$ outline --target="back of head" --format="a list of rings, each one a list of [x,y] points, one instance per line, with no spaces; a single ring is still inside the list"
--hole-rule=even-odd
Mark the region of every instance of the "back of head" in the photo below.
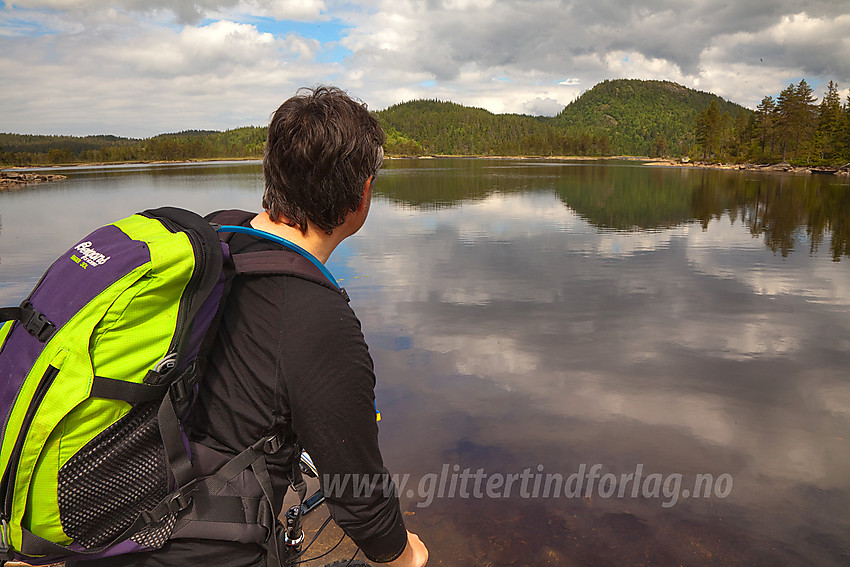
[[[270,122],[263,164],[265,188],[262,204],[273,220],[295,226],[306,233],[309,221],[328,234],[342,224],[348,213],[354,211],[362,200],[366,180],[377,173],[383,158],[382,146],[386,137],[377,120],[369,113],[364,104],[351,98],[343,91],[334,87],[321,86],[314,89],[301,89],[277,109]]]

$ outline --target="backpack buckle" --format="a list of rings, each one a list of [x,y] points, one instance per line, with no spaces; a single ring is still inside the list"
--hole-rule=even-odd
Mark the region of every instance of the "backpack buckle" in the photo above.
[[[34,308],[29,301],[25,301],[21,306],[22,312],[21,322],[27,332],[36,338],[41,342],[47,342],[55,332],[56,328],[54,324],[47,319],[44,314]]]
[[[171,513],[176,514],[185,509],[190,505],[192,500],[191,496],[185,495],[182,493],[177,493],[168,501],[167,506],[168,509]]]
[[[180,403],[187,399],[189,396],[194,394],[193,388],[197,382],[197,361],[193,361],[177,378],[173,380],[169,387],[172,397],[175,403]]]
[[[5,556],[9,552],[10,548],[8,538],[8,525],[7,521],[4,516],[0,521],[0,555],[4,556],[2,559],[4,560],[8,559]]]
[[[175,515],[189,507],[192,502],[192,496],[189,494],[185,494],[181,491],[178,491],[151,510],[142,510],[140,514],[146,525],[160,524],[168,515]]]
[[[266,439],[263,445],[263,449],[264,453],[269,454],[273,454],[277,452],[282,446],[282,442],[279,435],[273,435]]]

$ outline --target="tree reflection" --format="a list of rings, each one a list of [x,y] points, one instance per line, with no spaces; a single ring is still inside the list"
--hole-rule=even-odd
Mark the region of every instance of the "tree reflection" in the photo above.
[[[485,199],[490,195],[529,191],[555,191],[567,206],[598,229],[621,231],[659,230],[695,221],[705,227],[727,214],[733,223],[740,221],[772,251],[786,257],[795,250],[806,245],[813,256],[828,240],[829,252],[834,261],[850,256],[850,185],[846,180],[829,176],[794,176],[708,170],[650,168],[615,162],[591,163],[541,163],[509,161],[445,159],[424,161],[402,160],[391,163],[378,179],[377,193],[403,205],[421,208],[457,207],[465,201]]]

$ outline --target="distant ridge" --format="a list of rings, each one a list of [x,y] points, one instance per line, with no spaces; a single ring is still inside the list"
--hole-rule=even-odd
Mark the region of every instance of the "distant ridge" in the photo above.
[[[75,136],[59,136],[0,133],[0,164],[19,165],[39,165],[77,163],[81,162],[100,163],[143,161],[243,158],[257,158],[262,156],[267,130],[262,127],[248,126],[222,132],[207,130],[189,130],[173,133],[167,133],[144,139],[135,139],[104,135],[79,137]]]
[[[607,134],[618,153],[630,155],[647,155],[660,154],[655,144],[660,144],[674,155],[685,155],[694,143],[694,128],[697,118],[713,101],[717,102],[720,112],[728,112],[734,119],[739,113],[752,114],[751,110],[710,93],[694,90],[669,81],[625,79],[603,81],[584,93],[554,118],[557,125],[565,129],[587,132],[598,135]]]
[[[623,79],[603,81],[584,93],[555,117],[539,117],[516,114],[495,114],[487,110],[439,100],[415,100],[394,105],[374,113],[387,133],[386,152],[391,155],[490,155],[605,156],[620,155],[643,156],[682,156],[694,152],[696,119],[713,101],[734,120],[740,115],[748,119],[752,111],[712,94],[698,91],[667,81]],[[11,165],[31,165],[85,162],[112,162],[261,157],[265,138],[265,127],[243,127],[225,131],[192,130],[163,134],[142,140],[105,136],[41,136],[18,134],[0,134],[0,163]]]
[[[484,109],[465,106],[452,102],[433,100],[415,100],[394,105],[376,114],[388,135],[388,150],[392,153],[417,153],[413,151],[392,152],[393,144],[398,143],[409,149],[420,149],[419,153],[435,154],[484,155],[499,155],[523,153],[521,148],[524,140],[545,135],[550,128],[546,119],[516,114],[495,114]]]
[[[695,144],[694,133],[697,116],[715,100],[721,113],[728,112],[733,119],[742,113],[748,117],[752,111],[713,94],[694,90],[669,81],[622,79],[603,81],[584,93],[555,117],[537,117],[513,114],[494,114],[486,110],[438,100],[418,100],[397,104],[376,113],[388,133],[392,154],[392,143],[411,150],[420,149],[419,153],[506,155],[516,154],[623,155],[643,156],[686,155]]]

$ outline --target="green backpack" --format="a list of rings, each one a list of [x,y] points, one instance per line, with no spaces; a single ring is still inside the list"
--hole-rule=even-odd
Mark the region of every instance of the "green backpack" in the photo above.
[[[263,543],[269,547],[270,563],[280,558],[265,455],[296,443],[277,434],[261,439],[234,458],[190,442],[180,424],[194,398],[232,276],[241,273],[295,275],[340,291],[332,277],[317,260],[290,242],[237,225],[222,229],[264,235],[300,253],[270,252],[230,256],[226,240],[216,233],[217,227],[195,213],[171,207],[142,212],[97,229],[57,259],[20,307],[0,309],[0,398],[3,427],[0,450],[0,563],[13,559],[45,564],[73,557],[96,558],[159,548],[169,539],[184,537]],[[253,215],[240,211],[226,211],[212,220],[239,225]],[[293,480],[300,480],[297,463],[293,468]]]

